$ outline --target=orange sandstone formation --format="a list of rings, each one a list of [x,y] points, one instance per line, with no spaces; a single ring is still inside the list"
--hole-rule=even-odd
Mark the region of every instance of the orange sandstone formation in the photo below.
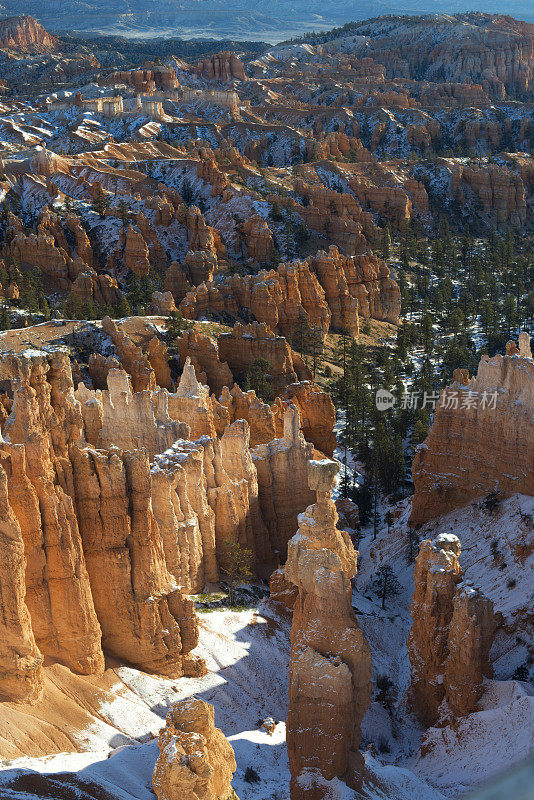
[[[463,583],[457,590],[453,599],[453,612],[449,629],[448,644],[449,654],[444,666],[444,677],[445,699],[454,716],[462,716],[476,710],[478,700],[483,690],[483,677],[492,677],[493,672],[489,658],[489,653],[497,627],[492,601],[485,597],[477,590],[467,583]]]
[[[461,569],[459,564],[460,542],[454,534],[442,534],[433,542],[426,540],[421,543],[414,571],[415,587],[411,610],[414,621],[407,642],[411,666],[410,702],[424,724],[431,725],[438,721],[442,701],[446,701],[443,712],[449,711],[456,717],[476,711],[478,700],[483,690],[483,678],[492,676],[489,653],[497,627],[493,609],[493,603],[467,582],[461,583]]]
[[[292,610],[298,597],[298,587],[291,583],[286,579],[284,569],[279,567],[271,575],[269,579],[270,599],[283,605],[288,609]]]
[[[534,440],[531,420],[534,407],[534,367],[527,333],[520,337],[518,352],[514,355],[483,356],[476,376],[465,382],[454,382],[442,392],[428,436],[416,453],[412,468],[415,490],[412,506],[411,522],[420,523],[448,512],[490,492],[496,491],[534,495]]]
[[[236,317],[240,315],[243,309],[252,314],[257,321],[266,323],[271,330],[287,335],[297,328],[302,314],[315,326],[326,332],[330,324],[331,313],[326,303],[324,292],[307,262],[295,262],[291,264],[281,264],[277,271],[261,271],[256,275],[230,276],[221,284],[202,283],[195,290],[188,293],[180,304],[180,310],[186,318],[195,319],[209,311],[226,313]]]
[[[7,471],[9,503],[20,526],[26,559],[26,601],[36,642],[40,652],[82,674],[100,673],[104,665],[100,641],[100,629],[95,612],[73,501],[74,491],[72,468],[69,458],[69,447],[80,441],[83,425],[79,407],[74,398],[69,359],[65,352],[57,352],[47,356],[4,356],[5,369],[16,377],[13,410],[4,427],[1,454],[2,466]]]
[[[274,252],[274,244],[271,231],[266,221],[259,215],[255,215],[246,219],[242,226],[242,230],[244,238],[248,256],[261,264],[270,262]]]
[[[21,700],[30,701],[38,699],[43,689],[42,667],[43,659],[36,645],[30,615],[25,602],[26,586],[25,577],[26,563],[23,540],[20,526],[8,501],[7,475],[4,469],[0,468],[0,571],[2,586],[2,620],[0,624],[0,700]]]
[[[257,322],[265,322],[272,330],[288,335],[298,328],[302,314],[314,325],[326,332],[330,327],[358,334],[358,315],[397,323],[400,313],[400,293],[397,283],[391,279],[386,263],[371,253],[350,257],[341,255],[337,247],[331,246],[328,253],[321,251],[306,260],[281,264],[276,271],[262,272],[254,276],[231,276],[223,283],[203,283],[186,295],[179,307],[185,317],[194,319],[211,311],[239,316],[245,309],[253,314]]]
[[[116,323],[107,316],[102,319],[102,330],[109,336],[117,351],[118,358],[124,370],[131,376],[133,387],[136,392],[146,389],[154,389],[156,384],[155,374],[149,359],[143,352],[141,348],[136,346],[127,334],[123,333],[118,327]]]
[[[214,725],[214,707],[194,697],[179,702],[172,706],[167,715],[166,724],[160,733],[158,742],[159,754],[153,773],[153,787],[158,800],[229,800],[233,795],[231,781],[236,765],[233,749],[221,731]]]
[[[203,383],[207,383],[214,394],[219,395],[224,387],[233,385],[232,371],[225,360],[220,354],[218,345],[208,336],[192,328],[183,332],[182,337],[176,341],[181,363],[185,364],[186,360],[189,358],[194,368],[198,380]]]
[[[231,332],[219,335],[218,340],[219,357],[222,362],[226,362],[234,374],[245,374],[256,360],[263,359],[269,363],[268,371],[272,388],[275,393],[298,380],[311,380],[311,373],[301,358],[292,350],[284,337],[275,335],[265,323],[254,323],[244,326],[237,322]]]
[[[74,446],[71,450],[77,513],[94,604],[102,630],[102,647],[118,657],[145,670],[163,674],[180,675],[182,671],[182,658],[198,643],[198,634],[192,602],[184,598],[167,570],[162,539],[152,508],[150,467],[146,453],[138,450],[121,452],[118,448],[99,450]],[[110,604],[110,587],[113,587],[113,602]]]
[[[243,64],[235,54],[230,52],[223,52],[213,55],[209,58],[204,59],[199,62],[197,69],[198,74],[208,79],[223,81],[237,80],[242,81],[246,81]]]
[[[283,437],[257,446],[252,452],[252,458],[257,469],[260,504],[262,515],[269,532],[269,538],[273,552],[280,562],[285,561],[288,541],[298,529],[298,513],[313,501],[313,491],[308,487],[307,464],[313,454],[313,446],[305,441],[300,429],[300,421],[298,409],[291,405],[285,409]]]
[[[414,593],[411,608],[411,614],[414,621],[408,637],[407,644],[411,667],[410,702],[425,725],[432,725],[438,717],[438,708],[444,697],[443,668],[448,653],[447,643],[453,608],[453,599],[457,585],[461,578],[461,568],[459,562],[461,546],[457,537],[452,534],[442,534],[433,542],[426,540],[421,543],[414,571]]]
[[[287,743],[291,775],[290,790],[292,800],[321,800],[330,796],[329,780],[340,778],[356,791],[362,783],[363,758],[358,749],[361,737],[360,726],[371,699],[371,668],[370,649],[358,626],[351,605],[351,579],[356,573],[357,554],[347,534],[336,529],[338,516],[331,495],[332,482],[339,468],[336,462],[324,460],[308,462],[309,486],[316,494],[316,502],[299,515],[299,529],[288,545],[288,558],[284,570],[285,579],[298,587],[298,596],[294,606],[291,632],[290,701],[287,723]]]
[[[17,51],[24,53],[47,53],[58,49],[59,42],[47,32],[43,26],[32,17],[27,15],[4,18],[0,23],[0,48]]]
[[[188,433],[187,424],[180,422],[169,415],[168,398],[173,396],[163,390],[154,393],[148,390],[133,393],[128,375],[122,370],[111,369],[107,376],[108,391],[90,391],[83,385],[79,386],[76,392],[76,398],[80,401],[87,440],[101,448],[115,446],[125,450],[145,448],[150,458],[168,448],[175,441]]]
[[[219,405],[222,419],[225,411],[226,424],[242,418],[248,422],[250,429],[250,439],[251,447],[269,442],[277,437],[277,419],[271,407],[258,398],[252,389],[244,393],[238,385],[234,384],[230,391],[226,386],[219,397]],[[282,418],[279,426],[282,428]]]
[[[314,447],[326,455],[332,457],[337,444],[334,427],[336,421],[334,404],[330,395],[311,382],[306,380],[289,385],[277,398],[275,404],[276,410],[280,409],[280,422],[283,417],[283,408],[290,404],[295,405],[299,411],[302,432],[306,441],[313,443]]]

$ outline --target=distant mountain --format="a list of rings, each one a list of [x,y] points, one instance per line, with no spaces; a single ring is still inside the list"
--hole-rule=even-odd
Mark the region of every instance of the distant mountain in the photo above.
[[[454,13],[475,10],[497,13],[503,11],[503,4],[498,0],[187,0],[106,0],[4,0],[0,5],[0,12],[9,15],[24,13],[32,15],[50,30],[82,31],[135,37],[182,36],[186,38],[218,38],[260,40],[276,42],[312,31],[321,31],[346,23],[386,14]],[[530,0],[508,0],[505,11],[518,19],[534,22],[534,3]]]

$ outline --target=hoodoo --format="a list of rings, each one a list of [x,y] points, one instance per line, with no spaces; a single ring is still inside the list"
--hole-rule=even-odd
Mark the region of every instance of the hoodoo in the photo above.
[[[298,588],[298,595],[294,605],[291,631],[290,700],[287,724],[287,737],[291,779],[291,800],[321,800],[330,796],[329,781],[339,777],[355,790],[361,786],[364,759],[358,749],[361,738],[361,721],[371,701],[371,659],[369,646],[358,626],[351,604],[351,580],[356,573],[357,554],[347,534],[336,528],[338,517],[331,495],[332,484],[339,467],[338,463],[326,460],[308,462],[308,477],[310,489],[315,492],[316,502],[299,515],[299,529],[288,545],[288,557],[284,570],[285,578]]]

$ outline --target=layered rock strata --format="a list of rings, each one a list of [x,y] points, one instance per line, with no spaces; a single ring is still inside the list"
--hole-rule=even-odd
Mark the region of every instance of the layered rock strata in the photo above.
[[[0,690],[5,699],[35,701],[42,688],[41,664],[44,656],[82,674],[102,673],[104,665],[103,649],[126,662],[154,672],[176,675],[202,673],[203,663],[189,655],[199,639],[193,603],[184,596],[166,564],[163,540],[153,510],[151,473],[146,450],[123,451],[112,445],[98,450],[86,444],[80,402],[75,398],[68,355],[59,351],[48,355],[4,356],[2,372],[16,377],[12,412],[5,422],[0,450],[0,500],[3,504],[5,554],[10,563],[3,581],[4,608],[9,614],[0,655]],[[97,414],[92,429],[99,435]]]
[[[272,389],[276,393],[297,380],[310,380],[313,375],[300,356],[291,349],[284,337],[275,335],[265,323],[254,323],[244,326],[237,322],[231,333],[221,334],[218,338],[219,359],[227,364],[235,375],[244,375],[257,359],[261,359],[267,361],[269,365],[268,372]]]
[[[23,589],[15,583],[11,602],[15,602],[16,592],[23,591],[34,637],[40,652],[82,674],[100,673],[104,665],[100,641],[101,632],[95,611],[73,501],[74,494],[72,469],[68,448],[80,440],[83,426],[79,406],[74,399],[69,359],[66,353],[58,352],[49,356],[29,357],[5,356],[6,372],[16,375],[13,408],[4,426],[0,455],[1,464],[7,475],[8,500],[12,515],[6,507],[6,525],[13,529],[14,517],[18,523],[24,546],[25,569]],[[18,560],[13,551],[14,564]]]
[[[453,601],[453,611],[449,629],[448,644],[449,653],[444,668],[444,680],[445,698],[448,706],[455,717],[466,715],[477,709],[477,703],[483,691],[483,679],[493,677],[493,669],[490,662],[490,651],[497,628],[497,624],[492,601],[484,596],[481,592],[467,583],[463,583],[457,588]]]
[[[93,600],[102,630],[102,647],[121,659],[148,671],[179,676],[185,666],[181,660],[198,644],[198,631],[192,601],[183,596],[167,568],[162,538],[152,507],[151,473],[146,452],[138,450],[124,452],[115,447],[104,450],[75,446],[71,450],[77,513],[86,564],[90,579]]]
[[[25,573],[26,569],[25,549],[20,526],[12,510],[8,500],[7,474],[4,469],[0,469],[0,563],[2,590],[2,620],[0,624],[0,699],[13,701],[22,700],[30,701],[37,700],[42,693],[43,685],[42,666],[43,658],[37,647],[32,627],[31,618],[25,601],[26,589]]]
[[[425,725],[430,725],[437,719],[439,706],[444,697],[443,676],[443,666],[448,655],[447,643],[453,608],[453,599],[457,585],[461,579],[461,568],[459,562],[461,548],[460,541],[452,534],[441,534],[434,543],[427,539],[421,543],[414,571],[414,592],[411,608],[411,613],[414,621],[407,642],[411,666],[410,703]]]

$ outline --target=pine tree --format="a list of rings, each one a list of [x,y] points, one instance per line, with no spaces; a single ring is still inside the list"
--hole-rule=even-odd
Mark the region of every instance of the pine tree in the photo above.
[[[312,371],[314,378],[321,361],[324,348],[322,332],[320,328],[310,323],[308,316],[302,309],[299,313],[299,320],[296,328],[290,338],[290,343],[293,349],[302,355],[307,363],[311,364]]]
[[[229,598],[230,606],[234,606],[235,592],[235,586],[239,583],[248,583],[252,576],[252,572],[253,554],[251,550],[242,546],[238,541],[228,538],[223,541],[223,557],[224,571],[228,580],[229,588]]]
[[[387,598],[394,597],[401,593],[402,588],[397,580],[394,572],[391,566],[386,564],[381,566],[377,571],[377,575],[372,584],[372,588],[376,591],[381,601],[381,605],[382,609],[385,609],[385,603]]]
[[[95,212],[98,213],[101,219],[104,219],[106,211],[109,207],[110,203],[110,200],[108,196],[106,196],[101,186],[98,185],[96,196],[93,200],[93,204],[92,205]]]
[[[121,295],[119,300],[115,307],[114,311],[114,315],[118,318],[123,318],[127,317],[131,315],[131,308],[129,303],[125,295]]]
[[[383,258],[387,260],[390,256],[391,252],[391,230],[390,225],[391,224],[387,223],[382,232],[382,244],[381,242],[382,250],[382,254]]]
[[[0,330],[5,331],[11,329],[11,321],[6,306],[3,304],[0,310]]]
[[[259,358],[254,361],[247,372],[246,379],[246,385],[247,389],[253,389],[258,397],[260,397],[264,402],[269,403],[274,400],[274,394],[272,384],[271,372],[272,368],[270,362],[263,358]]]

